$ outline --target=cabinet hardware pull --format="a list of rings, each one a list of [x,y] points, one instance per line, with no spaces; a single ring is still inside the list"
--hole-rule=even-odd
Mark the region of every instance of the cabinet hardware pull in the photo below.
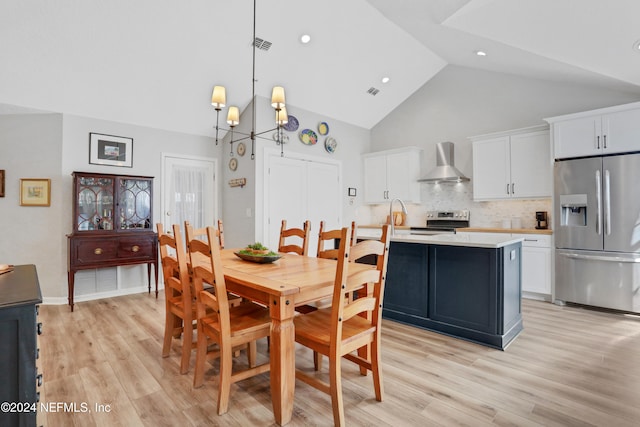
[[[506,194],[510,194],[509,189],[510,185],[509,187],[509,183],[507,183],[506,188]]]
[[[597,139],[597,147],[595,148],[600,149],[600,137],[598,134]]]
[[[94,250],[94,254],[99,255],[101,255],[103,251],[102,248],[97,248]]]
[[[138,252],[140,248],[138,245],[134,245],[132,248],[132,252]]]
[[[603,148],[605,149],[607,148],[606,135],[603,135]]]
[[[42,335],[42,323],[40,322],[38,323],[37,324],[37,335]]]
[[[515,190],[514,188],[515,184],[513,182],[511,185],[511,193],[512,195],[515,194]]]
[[[37,380],[37,385],[38,387],[42,386],[43,380],[43,376],[42,374],[38,374],[36,378]]]

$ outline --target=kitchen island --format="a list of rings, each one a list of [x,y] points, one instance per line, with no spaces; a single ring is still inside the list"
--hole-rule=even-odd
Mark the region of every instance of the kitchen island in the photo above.
[[[521,302],[521,239],[507,236],[442,234],[430,236],[394,235],[391,240],[383,310],[383,317],[504,350],[522,329]]]

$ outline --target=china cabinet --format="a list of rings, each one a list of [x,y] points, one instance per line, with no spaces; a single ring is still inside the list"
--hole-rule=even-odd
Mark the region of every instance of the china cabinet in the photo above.
[[[154,266],[156,297],[158,296],[157,245],[157,237],[152,228],[153,177],[73,172],[73,232],[68,235],[68,278],[69,304],[73,312],[74,300],[74,282],[75,274],[78,270],[140,264],[147,264],[148,285],[151,292],[151,266]]]

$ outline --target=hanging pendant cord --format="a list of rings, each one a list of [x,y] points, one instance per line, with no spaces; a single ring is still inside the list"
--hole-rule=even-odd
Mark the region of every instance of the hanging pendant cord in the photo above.
[[[251,98],[252,106],[252,127],[250,136],[252,145],[251,159],[255,159],[255,141],[256,137],[255,133],[256,125],[256,110],[255,87],[256,80],[255,75],[256,49],[256,0],[253,0],[253,29],[252,52],[252,100]]]

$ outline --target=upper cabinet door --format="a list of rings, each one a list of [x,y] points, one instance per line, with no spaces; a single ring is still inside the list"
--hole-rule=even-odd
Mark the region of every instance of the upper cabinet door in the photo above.
[[[545,119],[553,126],[554,159],[561,159],[623,153],[636,151],[640,151],[640,102],[606,108]]]
[[[597,155],[602,152],[603,142],[601,134],[601,120],[600,116],[592,116],[559,122],[553,125],[554,145],[554,154],[556,159]]]
[[[364,158],[364,200],[368,203],[381,203],[386,201],[387,189],[387,169],[386,156],[368,156]]]
[[[604,154],[620,153],[640,150],[640,109],[633,109],[631,110],[623,111],[602,116],[603,142],[603,150]]]
[[[421,150],[416,147],[406,147],[398,149],[383,151],[364,155],[364,202],[372,204],[387,203],[396,198],[400,198],[405,202],[420,203],[420,189],[419,180]]]
[[[552,193],[552,173],[550,153],[549,131],[544,131],[521,134],[511,136],[510,147],[511,169],[511,197],[516,198],[533,197],[531,198],[544,197],[551,197]]]
[[[474,199],[478,200],[497,199],[503,199],[510,198],[511,194],[510,166],[509,153],[509,136],[504,136],[483,140],[478,140],[473,142],[473,189]]]

